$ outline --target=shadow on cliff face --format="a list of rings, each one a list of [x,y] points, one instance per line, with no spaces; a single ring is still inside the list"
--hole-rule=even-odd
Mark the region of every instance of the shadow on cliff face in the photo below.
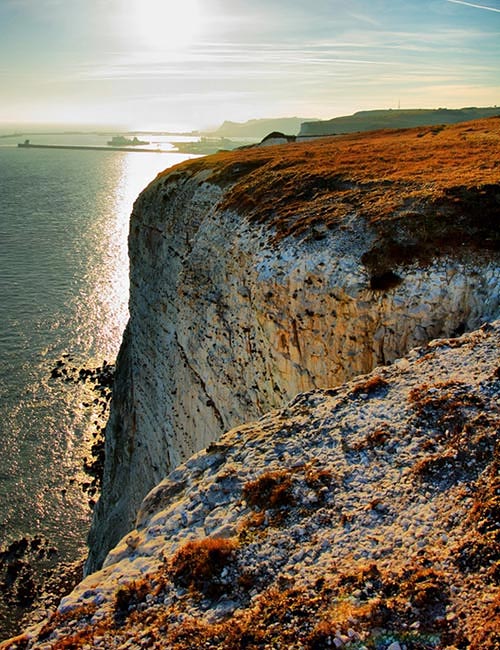
[[[392,274],[394,268],[411,264],[415,262],[424,265],[431,263],[433,259],[447,255],[459,258],[466,252],[473,252],[475,256],[500,251],[500,232],[499,223],[500,203],[500,184],[488,184],[474,187],[452,187],[445,190],[444,195],[420,206],[418,210],[408,210],[387,220],[373,221],[378,237],[372,248],[363,255],[362,260],[374,279]]]

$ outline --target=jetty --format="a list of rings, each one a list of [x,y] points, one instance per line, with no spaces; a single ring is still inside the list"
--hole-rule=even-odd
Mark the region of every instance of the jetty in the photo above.
[[[18,143],[17,147],[24,148],[60,149],[69,150],[81,150],[104,151],[114,151],[137,152],[160,153],[178,153],[174,150],[167,150],[137,147],[113,146],[70,145],[48,144],[34,144],[27,140],[22,143]]]

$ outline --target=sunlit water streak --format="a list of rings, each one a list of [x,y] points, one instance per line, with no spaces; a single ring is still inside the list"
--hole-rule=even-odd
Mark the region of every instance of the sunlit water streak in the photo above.
[[[43,534],[60,550],[61,559],[73,559],[82,552],[91,514],[80,484],[86,480],[82,471],[83,459],[89,455],[96,414],[82,404],[90,398],[84,387],[49,378],[50,372],[63,354],[70,354],[75,367],[99,365],[103,359],[114,360],[127,317],[128,283],[128,264],[126,244],[129,217],[133,202],[142,188],[161,170],[186,159],[186,155],[112,152],[42,150],[20,150],[3,141],[0,150],[0,427],[0,545],[27,534]]]

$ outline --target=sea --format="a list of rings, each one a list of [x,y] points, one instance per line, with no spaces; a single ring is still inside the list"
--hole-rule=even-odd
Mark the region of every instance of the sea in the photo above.
[[[129,219],[135,197],[159,172],[192,156],[173,152],[172,137],[143,134],[138,136],[168,153],[17,148],[17,143],[29,138],[32,143],[105,146],[110,134],[91,133],[30,135],[24,134],[0,138],[0,533],[0,550],[22,538],[43,538],[61,561],[73,561],[83,555],[92,514],[91,503],[82,486],[89,482],[85,471],[98,428],[107,414],[97,410],[90,385],[83,382],[67,381],[51,372],[62,364],[76,372],[81,368],[94,369],[114,362],[128,315],[128,268],[127,239]]]

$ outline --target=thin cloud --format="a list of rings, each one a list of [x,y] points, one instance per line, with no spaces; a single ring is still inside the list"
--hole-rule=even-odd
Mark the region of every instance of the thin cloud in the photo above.
[[[363,23],[363,22],[373,26],[379,27],[381,23],[377,20],[376,20],[372,17],[366,14],[355,13],[351,13],[350,16],[352,18],[359,23]]]
[[[463,0],[446,0],[451,3],[463,5],[471,7],[490,11],[498,13],[500,13],[500,9],[495,8],[473,3],[467,2]]]
[[[243,47],[235,43],[205,43],[178,57],[174,56],[166,56],[162,51],[150,52],[136,51],[117,57],[111,57],[107,63],[88,62],[80,67],[80,78],[88,79],[141,78],[145,79],[199,75],[213,74],[217,78],[240,78],[243,70],[248,74],[258,73],[262,75],[273,76],[287,72],[291,74],[303,69],[313,67],[320,69],[330,65],[351,67],[358,66],[397,67],[399,63],[391,58],[371,56],[372,52],[366,52],[367,56],[358,56],[359,52],[342,50],[343,56],[339,56],[339,51],[332,48],[317,49],[308,47],[302,48],[298,47],[273,48],[271,44],[258,44]]]

